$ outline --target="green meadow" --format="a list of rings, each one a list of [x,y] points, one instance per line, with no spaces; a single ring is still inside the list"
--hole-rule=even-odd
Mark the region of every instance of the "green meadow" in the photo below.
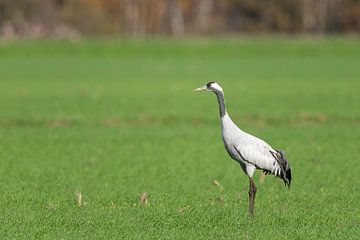
[[[356,39],[275,39],[236,38],[211,40],[157,40],[129,41],[101,40],[70,42],[32,41],[0,42],[0,239],[360,239],[360,159],[359,155],[360,125],[360,41]],[[193,93],[192,90],[210,81],[216,81],[223,86],[228,113],[240,128],[263,139],[275,148],[284,149],[292,167],[293,178],[291,189],[285,188],[282,181],[272,176],[263,177],[259,170],[255,175],[255,182],[258,188],[255,204],[255,215],[252,219],[247,216],[248,198],[248,180],[238,164],[230,159],[223,146],[216,96],[209,93]]]

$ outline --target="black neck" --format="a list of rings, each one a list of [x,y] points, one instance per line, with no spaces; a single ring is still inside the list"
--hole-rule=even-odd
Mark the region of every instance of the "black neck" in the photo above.
[[[218,101],[219,105],[219,109],[220,115],[221,118],[225,116],[226,110],[225,106],[224,95],[223,93],[219,91],[215,91],[215,93],[217,96]]]

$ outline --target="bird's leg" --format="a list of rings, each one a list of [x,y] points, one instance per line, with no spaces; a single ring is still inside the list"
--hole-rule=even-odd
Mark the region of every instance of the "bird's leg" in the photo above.
[[[252,177],[249,177],[250,188],[249,191],[249,215],[252,216],[253,216],[254,208],[254,202],[257,189],[254,182]]]

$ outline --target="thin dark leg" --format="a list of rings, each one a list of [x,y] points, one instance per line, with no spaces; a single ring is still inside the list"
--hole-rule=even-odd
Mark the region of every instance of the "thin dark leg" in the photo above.
[[[257,189],[254,182],[252,177],[249,177],[250,188],[249,191],[249,215],[252,216],[253,216],[254,209],[254,205],[255,197]]]

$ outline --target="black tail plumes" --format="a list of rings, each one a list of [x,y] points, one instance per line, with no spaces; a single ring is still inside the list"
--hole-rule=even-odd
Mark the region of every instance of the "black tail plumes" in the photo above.
[[[280,178],[281,177],[284,181],[286,187],[287,185],[289,189],[290,187],[292,178],[290,165],[289,164],[285,156],[285,153],[281,150],[276,150],[278,154],[278,161],[281,168]]]
[[[284,180],[285,186],[288,186],[289,189],[290,187],[292,178],[290,165],[285,156],[285,153],[281,150],[276,150],[276,153],[271,151],[271,153],[279,164],[280,168],[280,174],[278,175],[277,176]]]

